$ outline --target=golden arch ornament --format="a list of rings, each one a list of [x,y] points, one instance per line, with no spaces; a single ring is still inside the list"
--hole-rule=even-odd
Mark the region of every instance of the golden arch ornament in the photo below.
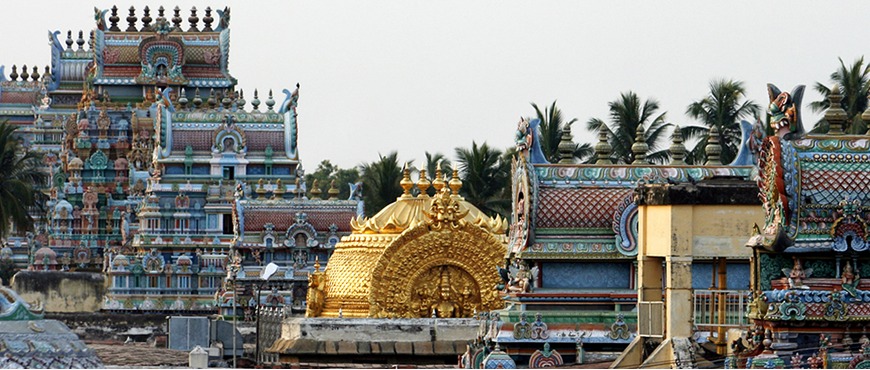
[[[455,218],[446,224],[433,217],[431,222],[406,230],[385,249],[378,260],[372,273],[369,317],[428,317],[434,314],[439,317],[471,317],[475,311],[486,311],[504,308],[504,303],[495,288],[500,280],[495,267],[502,261],[505,251],[505,245],[493,235],[479,227]]]

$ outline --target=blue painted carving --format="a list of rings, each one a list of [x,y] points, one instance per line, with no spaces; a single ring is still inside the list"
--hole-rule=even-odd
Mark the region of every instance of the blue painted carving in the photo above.
[[[729,165],[732,166],[754,166],[756,163],[756,159],[754,154],[750,148],[750,144],[752,129],[752,124],[745,120],[740,121],[741,135],[741,144],[738,150],[738,152],[734,159]]]
[[[291,93],[286,89],[282,89],[286,97],[279,109],[279,113],[284,115],[284,141],[285,153],[288,159],[298,159],[297,146],[297,114],[296,109],[298,105],[299,91],[299,84],[297,84],[297,88]]]
[[[224,10],[216,9],[216,12],[219,16],[219,20],[218,25],[215,29],[216,32],[221,32],[226,29],[228,29],[230,18],[230,8],[226,7]]]
[[[620,253],[629,256],[636,256],[638,252],[637,243],[638,208],[634,200],[634,195],[632,194],[624,199],[622,203],[617,209],[614,216],[613,226],[613,230],[616,235],[616,246]]]
[[[152,104],[149,109],[151,116],[158,118],[154,120],[155,132],[158,141],[157,145],[161,147],[159,154],[161,159],[169,156],[171,152],[172,142],[172,113],[174,109],[168,97],[171,88],[166,88],[161,94],[159,100]],[[170,102],[167,105],[164,101]]]
[[[102,76],[103,68],[104,64],[103,55],[105,47],[105,39],[103,30],[97,29],[95,31],[94,56],[96,68],[96,74],[95,78],[99,76],[100,77]],[[103,10],[103,15],[105,12]]]
[[[540,127],[541,121],[536,118],[530,121],[530,129],[533,134],[532,146],[530,152],[530,158],[529,162],[533,164],[549,164],[541,148],[540,143],[541,134],[540,131]]]
[[[228,59],[230,43],[230,31],[228,28],[221,31],[219,37],[219,45],[221,54],[220,65],[222,72],[229,77],[228,72]],[[227,20],[228,18],[228,10],[227,12]]]
[[[53,91],[58,88],[62,77],[62,69],[60,65],[61,55],[63,48],[58,38],[60,31],[56,31],[52,32],[50,30],[48,34],[51,45],[51,67],[52,79],[50,84],[46,86],[48,91]],[[6,76],[1,72],[0,70],[0,75]]]

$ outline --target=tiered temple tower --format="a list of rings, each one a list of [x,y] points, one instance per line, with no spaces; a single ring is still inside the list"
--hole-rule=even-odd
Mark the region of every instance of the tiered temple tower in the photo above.
[[[870,342],[866,323],[870,318],[870,287],[865,278],[870,275],[867,226],[868,218],[868,142],[867,134],[856,130],[856,122],[849,122],[840,102],[844,98],[836,85],[829,94],[830,106],[824,116],[830,128],[825,134],[804,133],[801,127],[799,98],[802,86],[788,94],[769,84],[771,101],[769,107],[770,131],[776,133],[764,139],[759,164],[759,189],[766,216],[764,224],[758,228],[747,244],[754,252],[752,288],[756,293],[747,313],[755,325],[750,334],[733,345],[740,350],[726,365],[731,367],[760,368],[784,367],[837,368],[870,368]],[[870,124],[870,111],[866,111],[857,118]]]
[[[115,8],[95,11],[96,28],[90,32],[68,32],[63,43],[58,32],[49,33],[52,65],[43,72],[13,66],[8,80],[0,81],[0,115],[19,125],[27,150],[44,150],[52,181],[44,186],[48,197],[46,221],[33,236],[11,239],[13,259],[29,268],[41,270],[103,271],[110,283],[104,310],[175,310],[213,312],[221,299],[214,299],[227,277],[246,276],[243,265],[260,266],[272,261],[304,274],[318,254],[322,261],[330,255],[329,241],[347,233],[341,226],[358,212],[360,199],[344,201],[309,200],[300,181],[296,110],[300,90],[284,91],[283,102],[277,103],[271,91],[261,97],[256,89],[249,104],[228,70],[230,38],[230,10],[192,9],[184,26],[180,8],[130,9],[126,18]],[[257,205],[266,210],[282,209],[246,223],[251,230],[265,230],[268,223],[276,233],[288,232],[300,212],[315,216],[322,208],[342,215],[333,220],[308,224],[306,246],[316,251],[294,259],[292,253],[259,253],[242,229],[244,208],[235,201],[239,190],[254,200],[251,190],[267,190],[273,201]],[[281,286],[281,294],[291,295],[293,288]],[[295,202],[294,212],[286,213],[289,200]],[[250,297],[251,288],[238,290]]]

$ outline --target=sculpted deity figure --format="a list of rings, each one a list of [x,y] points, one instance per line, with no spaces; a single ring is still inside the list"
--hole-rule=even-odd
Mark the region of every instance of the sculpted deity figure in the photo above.
[[[309,274],[309,281],[307,297],[306,317],[314,317],[319,316],[322,311],[325,300],[325,294],[324,290],[325,286],[325,274],[319,270],[320,268],[319,260],[315,259],[315,271]]]
[[[531,286],[530,284],[532,277],[527,265],[523,262],[518,262],[519,270],[515,274],[510,280],[507,288],[508,292],[513,293],[526,293],[531,291]]]
[[[529,129],[529,123],[528,119],[521,117],[519,123],[518,121],[517,130],[515,136],[515,144],[518,152],[522,152],[526,150],[531,146],[532,136]]]
[[[434,313],[440,318],[451,318],[460,317],[459,306],[453,302],[448,270],[445,267],[441,272],[438,302],[434,304],[430,307]]]
[[[843,290],[847,291],[852,297],[857,297],[857,286],[859,282],[860,277],[858,273],[854,272],[852,266],[849,262],[846,262],[841,278],[842,282],[842,286]]]
[[[783,273],[787,276],[790,289],[810,289],[809,287],[803,284],[803,280],[811,276],[813,269],[811,268],[804,269],[801,264],[800,260],[795,257],[794,260],[794,265],[792,269],[786,268],[782,269]]]
[[[778,137],[788,140],[794,136],[802,134],[802,126],[800,118],[800,107],[805,86],[801,85],[795,87],[791,93],[781,91],[774,85],[768,83],[768,92],[770,103],[768,107],[768,111],[770,115],[770,126],[776,133]]]

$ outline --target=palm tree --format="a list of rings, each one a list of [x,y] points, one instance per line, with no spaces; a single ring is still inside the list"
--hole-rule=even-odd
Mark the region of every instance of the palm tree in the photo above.
[[[19,232],[31,230],[33,226],[33,221],[28,212],[30,207],[35,206],[39,197],[36,187],[44,183],[48,177],[46,172],[42,171],[42,154],[34,151],[23,151],[14,133],[16,127],[3,121],[0,125],[0,237],[7,236],[11,231],[11,225]]]
[[[579,120],[577,118],[573,118],[567,122],[563,122],[562,113],[560,109],[556,106],[556,100],[549,107],[545,107],[543,112],[535,103],[531,103],[536,112],[537,117],[540,121],[540,146],[547,160],[551,163],[555,163],[559,162],[560,158],[558,147],[561,138],[562,130]],[[587,143],[582,145],[577,145],[573,155],[578,159],[583,160],[593,155],[593,150],[590,144]]]
[[[399,164],[397,156],[397,152],[393,151],[389,155],[385,156],[379,154],[379,160],[374,162],[364,164],[360,166],[361,178],[364,186],[363,199],[366,205],[365,210],[366,216],[374,215],[386,206],[395,201],[398,197],[402,195],[403,191],[399,183],[402,178],[402,168]]]
[[[500,215],[505,218],[510,208],[509,182],[511,166],[509,158],[504,156],[500,150],[490,147],[485,143],[479,146],[474,141],[471,148],[456,148],[457,160],[460,164],[459,168],[461,173],[460,177],[463,183],[460,193],[467,201],[485,213],[490,216]]]
[[[609,131],[610,143],[612,147],[611,157],[618,163],[629,164],[633,162],[634,158],[631,148],[635,138],[638,126],[644,126],[644,140],[649,147],[646,159],[653,163],[665,163],[670,156],[666,149],[659,149],[660,141],[664,136],[664,130],[672,124],[665,122],[665,112],[655,115],[659,109],[659,104],[657,100],[650,98],[642,102],[635,92],[629,91],[620,94],[619,98],[608,103],[610,112],[609,124],[598,118],[593,118],[588,121],[586,129],[597,133],[603,125]]]
[[[686,162],[690,164],[695,163],[699,164],[704,162],[705,156],[705,150],[709,130],[715,126],[720,134],[720,142],[722,147],[721,158],[722,163],[730,163],[735,157],[741,144],[741,134],[740,121],[745,118],[754,117],[760,110],[760,106],[752,101],[746,98],[746,91],[743,82],[729,79],[718,79],[710,82],[708,95],[700,100],[693,102],[687,107],[686,114],[690,117],[700,121],[707,127],[691,126],[684,127],[681,131],[685,139],[701,138],[687,155]]]
[[[839,57],[840,67],[830,75],[830,80],[838,85],[843,96],[841,103],[842,107],[847,113],[847,120],[843,130],[850,134],[864,134],[867,130],[867,125],[861,120],[860,116],[867,107],[868,103],[867,95],[870,88],[870,64],[863,66],[863,56],[847,67]],[[811,102],[810,107],[813,112],[823,112],[829,107],[830,103],[828,99],[831,88],[817,81],[813,88],[823,97],[820,101]],[[828,133],[829,125],[823,116],[814,126],[811,133]]]

